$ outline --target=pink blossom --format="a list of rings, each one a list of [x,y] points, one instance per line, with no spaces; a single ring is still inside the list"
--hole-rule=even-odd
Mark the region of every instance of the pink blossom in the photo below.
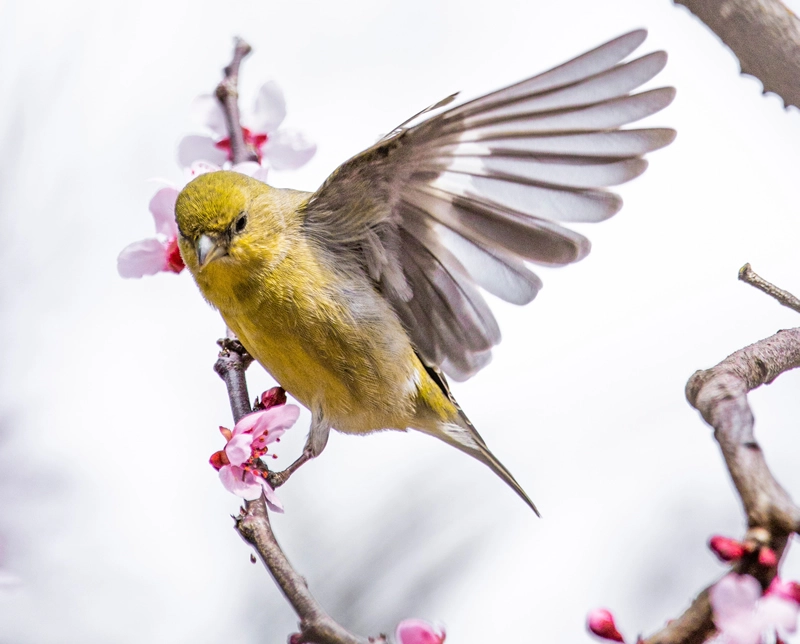
[[[443,628],[437,628],[425,621],[417,619],[406,619],[399,623],[396,630],[396,636],[397,644],[442,644],[445,640],[446,634]]]
[[[266,472],[259,467],[257,461],[268,452],[268,445],[279,440],[283,433],[295,423],[299,414],[299,408],[294,405],[279,404],[264,410],[251,413],[243,417],[235,426],[232,432],[221,426],[220,431],[227,440],[225,448],[211,456],[210,462],[219,472],[222,483],[229,492],[247,500],[257,500],[263,493],[270,508],[282,513],[283,507],[275,492],[266,479]]]
[[[162,272],[180,273],[185,267],[177,246],[178,231],[174,211],[179,190],[171,185],[160,189],[150,201],[149,208],[155,223],[157,237],[140,240],[129,245],[122,250],[118,258],[118,272],[124,278],[137,278]]]
[[[181,188],[171,185],[159,189],[149,203],[149,209],[154,219],[156,230],[156,237],[133,242],[123,249],[118,257],[118,272],[124,278],[137,278],[162,272],[180,273],[185,267],[177,244],[178,231],[175,215],[175,204]],[[231,169],[262,181],[266,180],[266,169],[254,162],[247,162],[234,165]],[[199,161],[192,164],[185,172],[185,183],[202,174],[222,170],[219,166],[205,162]]]
[[[259,91],[253,110],[249,112],[242,110],[241,119],[245,142],[249,144],[258,156],[259,164],[279,170],[289,170],[299,168],[312,158],[317,147],[296,130],[280,127],[286,115],[286,107],[283,92],[274,80],[264,84]],[[193,119],[209,131],[211,135],[190,135],[181,140],[178,149],[178,157],[180,165],[187,167],[197,160],[203,160],[224,167],[231,159],[230,141],[223,112],[217,98],[212,95],[200,95],[193,101],[191,111]]]
[[[800,605],[792,599],[787,599],[778,592],[768,594],[763,597],[760,583],[753,576],[732,574],[721,579],[710,591],[710,601],[712,606],[714,623],[719,633],[718,641],[727,644],[763,644],[766,636],[776,632],[782,636],[795,632]]]
[[[594,609],[587,615],[587,627],[589,631],[601,638],[623,643],[624,639],[617,629],[613,616],[609,610],[605,609]]]
[[[775,577],[768,588],[765,593],[766,596],[770,596],[775,595],[794,602],[800,604],[800,584],[795,581],[785,581],[778,577]]]

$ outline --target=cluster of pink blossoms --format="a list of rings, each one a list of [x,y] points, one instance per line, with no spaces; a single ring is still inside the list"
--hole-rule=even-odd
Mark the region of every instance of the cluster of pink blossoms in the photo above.
[[[257,410],[239,420],[232,431],[224,427],[220,427],[220,431],[227,441],[225,447],[212,455],[210,462],[219,472],[221,482],[228,491],[246,500],[256,500],[263,494],[270,508],[278,512],[283,512],[283,506],[267,480],[267,473],[260,463],[260,459],[267,454],[269,445],[280,440],[281,436],[296,422],[300,411],[296,405],[286,404],[285,391],[279,387],[275,387],[263,394]]]
[[[793,581],[785,581],[776,576],[765,592],[755,577],[730,573],[711,588],[709,595],[717,637],[712,640],[715,644],[764,644],[771,641],[782,642],[789,635],[795,633],[800,612],[800,584]],[[721,536],[713,536],[709,542],[709,548],[725,563],[735,562],[747,555],[757,555],[758,563],[766,568],[775,568],[778,564],[777,555],[771,548],[752,543],[745,543]],[[588,614],[587,629],[600,638],[617,642],[625,641],[617,628],[612,613],[606,609],[595,609]]]
[[[206,130],[209,134],[185,136],[178,145],[178,162],[184,170],[184,182],[180,186],[168,185],[160,189],[151,200],[149,208],[155,222],[156,236],[135,242],[123,249],[118,258],[118,273],[125,278],[137,278],[162,272],[180,273],[185,267],[177,245],[178,232],[174,212],[177,196],[184,185],[200,174],[227,168],[266,182],[268,169],[285,170],[297,169],[309,161],[315,153],[317,147],[297,131],[280,127],[286,115],[285,99],[277,83],[270,81],[261,86],[252,111],[242,113],[243,133],[246,141],[256,152],[259,160],[232,165],[230,139],[227,134],[224,114],[216,98],[210,95],[199,96],[192,102],[191,111],[193,119]]]

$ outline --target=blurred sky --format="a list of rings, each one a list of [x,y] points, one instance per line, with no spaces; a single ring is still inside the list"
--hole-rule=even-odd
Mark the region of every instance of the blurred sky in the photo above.
[[[223,445],[216,426],[231,423],[225,389],[211,370],[223,326],[185,273],[124,282],[116,273],[116,255],[130,242],[153,234],[147,205],[158,177],[180,180],[174,146],[193,126],[187,114],[192,97],[212,90],[230,56],[232,37],[239,33],[255,47],[241,74],[245,106],[263,81],[274,77],[286,91],[291,124],[319,143],[318,156],[299,172],[272,175],[274,184],[312,190],[340,163],[421,108],[458,89],[471,97],[534,74],[636,27],[651,30],[642,52],[665,48],[671,61],[655,83],[677,86],[677,100],[647,123],[679,130],[675,144],[651,155],[648,173],[620,190],[627,205],[608,223],[580,228],[593,239],[593,253],[576,267],[540,271],[546,288],[528,309],[493,303],[505,335],[490,366],[454,392],[492,449],[517,477],[543,512],[540,521],[485,467],[424,435],[333,436],[323,457],[306,467],[280,492],[287,512],[273,521],[285,549],[323,604],[348,626],[373,636],[411,615],[445,622],[452,644],[516,641],[581,642],[588,608],[612,607],[626,636],[651,632],[684,608],[695,593],[724,571],[704,547],[709,534],[742,535],[743,517],[710,431],[683,399],[686,378],[745,345],[798,323],[796,315],[735,279],[745,261],[780,286],[800,293],[797,267],[800,118],[752,79],[740,77],[736,60],[702,24],[667,0],[568,0],[553,2],[384,1],[308,2],[173,0],[126,2],[0,1],[0,214],[3,225],[0,279],[4,349],[0,430],[0,528],[2,565],[21,582],[0,590],[0,644],[284,642],[296,618],[231,527],[238,501],[223,490],[206,459]],[[798,373],[752,394],[758,437],[780,482],[800,495]],[[303,447],[306,412],[281,444],[279,464],[287,464]],[[256,365],[249,375],[253,395],[272,383]],[[800,579],[800,557],[790,558],[783,573]]]

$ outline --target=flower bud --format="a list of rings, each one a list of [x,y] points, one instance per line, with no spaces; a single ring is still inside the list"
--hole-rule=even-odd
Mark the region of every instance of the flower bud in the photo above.
[[[278,386],[270,389],[262,394],[260,399],[254,407],[256,409],[269,409],[273,407],[285,404],[287,400],[285,391],[282,387]]]
[[[595,609],[588,614],[587,621],[587,627],[589,631],[601,638],[611,640],[618,642],[624,642],[623,638],[616,627],[613,616],[607,609]]]
[[[718,557],[722,562],[731,562],[739,560],[746,552],[746,548],[744,544],[731,538],[715,535],[709,541],[709,547]]]
[[[445,640],[446,634],[443,629],[439,629],[434,627],[426,621],[417,619],[406,619],[399,623],[396,630],[396,639],[398,644],[442,644]]]
[[[768,567],[773,567],[777,566],[778,561],[776,553],[772,549],[765,546],[760,549],[758,559],[759,563],[763,566]]]
[[[215,453],[210,457],[209,462],[218,472],[223,466],[231,464],[224,450]]]

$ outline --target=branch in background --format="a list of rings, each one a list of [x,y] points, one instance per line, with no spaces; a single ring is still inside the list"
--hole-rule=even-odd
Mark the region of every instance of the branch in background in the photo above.
[[[792,294],[777,287],[761,277],[753,271],[749,263],[746,263],[739,271],[739,280],[743,281],[766,293],[775,299],[781,304],[797,312],[800,312],[800,300]]]
[[[247,501],[235,520],[235,527],[244,541],[252,545],[300,619],[300,632],[289,638],[292,644],[314,643],[319,644],[379,644],[386,641],[385,637],[366,639],[351,634],[328,615],[312,596],[302,576],[297,573],[280,547],[272,530],[265,502],[263,497],[255,501]],[[228,337],[218,341],[221,349],[214,369],[226,384],[234,422],[251,412],[245,372],[253,359],[229,331]],[[215,92],[222,105],[231,142],[232,162],[237,163],[254,159],[249,155],[254,154],[245,144],[239,119],[237,86],[239,69],[242,59],[252,50],[247,43],[237,37],[232,61],[224,70],[225,77]]]
[[[792,105],[800,107],[800,20],[779,0],[673,0],[678,4],[684,5],[710,28],[732,51],[739,60],[742,73],[754,76],[761,81],[765,92],[774,92],[782,98],[786,106]]]
[[[747,517],[748,529],[743,541],[748,547],[748,554],[739,560],[733,568],[734,573],[753,575],[765,589],[777,574],[777,567],[758,561],[762,547],[771,549],[779,561],[792,534],[800,530],[800,509],[772,475],[753,433],[754,418],[747,400],[747,393],[763,384],[770,384],[782,373],[800,366],[800,328],[783,331],[733,353],[713,368],[695,372],[686,385],[686,398],[712,427]],[[708,587],[699,594],[684,614],[668,623],[663,629],[645,640],[643,644],[700,644],[715,634]],[[794,297],[760,278],[758,287],[772,295],[779,293]]]

